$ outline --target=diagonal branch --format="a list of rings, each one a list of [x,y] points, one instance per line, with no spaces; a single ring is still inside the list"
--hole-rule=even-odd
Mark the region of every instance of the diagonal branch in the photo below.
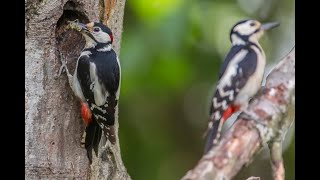
[[[284,180],[284,168],[282,158],[282,142],[286,133],[294,119],[295,93],[295,48],[293,48],[289,54],[283,58],[267,77],[266,84],[260,91],[258,95],[252,100],[246,111],[240,114],[233,125],[225,134],[222,138],[219,144],[202,157],[194,169],[190,170],[181,180],[203,180],[222,179],[226,180],[231,179],[238,173],[243,166],[248,164],[253,160],[254,156],[261,148],[264,142],[269,144],[269,148],[271,148],[271,162],[274,172],[274,179],[279,180]]]

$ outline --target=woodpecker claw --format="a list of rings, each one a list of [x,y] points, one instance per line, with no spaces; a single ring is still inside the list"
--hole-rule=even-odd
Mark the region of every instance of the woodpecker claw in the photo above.
[[[59,70],[58,76],[59,78],[62,73],[64,68],[68,76],[71,75],[68,70],[65,59],[62,53],[60,53],[60,58],[61,56],[60,60],[61,64],[62,64]]]
[[[57,76],[59,78],[61,75],[64,69],[65,67],[66,69],[66,65],[61,65],[60,70],[59,68],[59,72]]]
[[[61,75],[63,71],[64,68],[66,72],[68,77],[68,81],[71,88],[73,91],[73,85],[72,87],[73,81],[73,76],[70,74],[66,64],[66,61],[62,53],[60,53],[60,61],[62,65],[61,66],[59,70],[59,72],[57,76],[55,77],[58,78],[61,76]]]
[[[261,120],[257,115],[253,114],[249,111],[248,110],[244,110],[243,113],[240,114],[239,117],[240,118],[247,120],[251,120],[256,122],[258,124],[262,124],[260,125],[266,126],[267,124],[261,121]]]

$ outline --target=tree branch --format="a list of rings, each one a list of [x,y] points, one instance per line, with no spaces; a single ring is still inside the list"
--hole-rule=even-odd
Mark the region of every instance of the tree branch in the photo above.
[[[206,154],[202,157],[194,169],[190,170],[181,180],[195,180],[230,179],[236,175],[244,165],[248,164],[252,161],[254,156],[261,148],[264,142],[268,144],[271,151],[271,160],[274,173],[274,179],[279,180],[284,180],[284,169],[282,157],[282,142],[288,130],[294,119],[295,93],[295,48],[293,48],[289,54],[283,58],[267,77],[266,84],[251,102],[246,111],[241,113],[233,125],[224,135],[218,145],[214,147]]]

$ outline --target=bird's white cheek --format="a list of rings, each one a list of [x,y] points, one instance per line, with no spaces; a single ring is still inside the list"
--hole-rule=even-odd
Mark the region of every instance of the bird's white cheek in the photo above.
[[[101,32],[97,33],[93,33],[93,35],[98,42],[103,43],[107,43],[111,41],[111,40],[108,34],[106,33]]]

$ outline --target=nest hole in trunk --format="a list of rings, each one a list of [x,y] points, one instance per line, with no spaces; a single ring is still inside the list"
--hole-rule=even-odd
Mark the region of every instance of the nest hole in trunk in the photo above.
[[[67,63],[68,68],[71,74],[72,72],[73,74],[76,64],[76,62],[85,44],[85,41],[82,35],[78,32],[74,30],[70,29],[67,30],[66,28],[68,24],[67,22],[69,21],[73,21],[77,19],[82,23],[89,23],[89,19],[88,18],[85,14],[81,4],[78,4],[72,1],[67,1],[63,8],[63,13],[59,19],[55,30],[56,46],[57,47],[56,56],[58,58],[62,58],[61,56],[62,54],[63,58]]]

